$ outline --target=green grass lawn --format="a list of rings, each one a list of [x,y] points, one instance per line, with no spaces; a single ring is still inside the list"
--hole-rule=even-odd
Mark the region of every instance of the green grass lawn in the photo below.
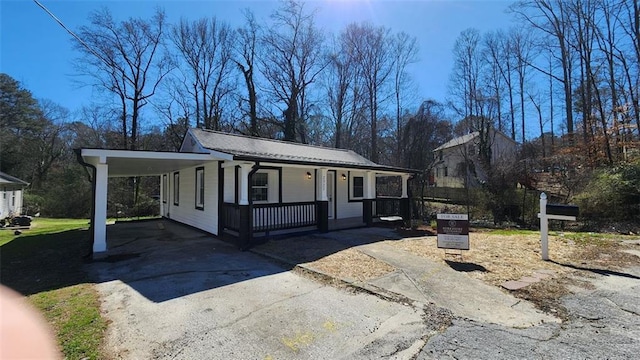
[[[106,325],[105,320],[100,316],[98,295],[83,269],[85,257],[91,253],[88,229],[88,219],[49,219],[35,218],[30,229],[23,230],[21,235],[15,236],[13,230],[0,230],[0,279],[1,283],[27,296],[32,304],[40,310],[48,321],[56,334],[60,347],[66,359],[100,359],[100,347]]]

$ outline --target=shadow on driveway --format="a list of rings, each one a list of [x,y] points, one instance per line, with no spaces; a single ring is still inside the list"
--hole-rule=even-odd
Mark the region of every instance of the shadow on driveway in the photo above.
[[[150,301],[161,302],[200,292],[291,270],[299,263],[316,260],[351,247],[375,242],[402,238],[394,229],[377,227],[338,231],[325,234],[314,234],[273,239],[262,246],[276,246],[276,253],[281,254],[284,261],[290,256],[295,256],[296,262],[286,261],[278,262],[253,252],[237,250],[235,246],[196,229],[166,220],[158,220],[116,223],[107,227],[108,257],[100,261],[95,261],[88,266],[90,278],[97,282],[106,282],[116,280],[126,283]],[[303,250],[304,254],[296,253]]]
[[[167,220],[154,220],[150,221],[119,223],[107,227],[107,236],[108,256],[87,266],[90,278],[99,283],[117,280],[125,283],[149,300],[158,303],[192,294],[290,270],[287,265],[275,263],[253,253],[240,251],[233,245],[222,241],[204,232]]]

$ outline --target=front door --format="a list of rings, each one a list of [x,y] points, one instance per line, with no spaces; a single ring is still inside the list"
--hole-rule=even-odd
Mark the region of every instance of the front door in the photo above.
[[[328,219],[334,219],[335,215],[335,172],[327,172],[327,185],[328,207]]]

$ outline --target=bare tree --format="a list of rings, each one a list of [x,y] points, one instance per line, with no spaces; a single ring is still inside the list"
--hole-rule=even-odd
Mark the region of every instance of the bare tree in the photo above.
[[[627,55],[622,49],[618,49],[618,59],[621,63],[624,70],[628,95],[631,104],[632,112],[631,116],[635,119],[637,128],[639,132],[637,137],[640,137],[640,95],[638,92],[638,78],[636,75],[640,69],[640,6],[638,1],[620,1],[621,10],[618,19],[622,30],[630,47],[631,54]]]
[[[370,124],[370,157],[372,161],[377,162],[379,158],[378,145],[378,131],[379,109],[384,97],[383,93],[393,71],[394,60],[390,34],[390,30],[384,27],[375,27],[370,24],[349,24],[345,31],[345,39],[349,49],[354,55],[358,65],[359,75],[364,91]]]
[[[479,115],[482,106],[479,102],[481,96],[481,69],[484,64],[481,58],[480,46],[480,35],[478,29],[469,29],[463,30],[456,40],[453,51],[454,61],[454,66],[450,80],[450,92],[454,97],[452,104],[457,113],[464,119],[471,119]],[[467,131],[473,131],[470,127]]]
[[[323,55],[323,35],[314,23],[314,13],[307,13],[302,2],[291,0],[284,3],[271,17],[274,21],[271,29],[262,37],[263,55],[261,59],[261,70],[268,83],[268,91],[277,104],[283,106],[284,121],[280,124],[285,140],[306,142],[305,125],[306,114],[309,105],[307,91],[310,85],[314,83],[318,75],[325,66]]]
[[[487,70],[485,74],[487,85],[491,90],[492,96],[496,99],[497,105],[497,129],[504,132],[506,127],[503,121],[502,112],[502,102],[504,87],[506,85],[509,92],[509,99],[511,106],[511,116],[513,113],[513,100],[510,71],[509,67],[510,63],[510,58],[502,50],[502,43],[504,41],[504,33],[500,31],[486,33],[483,39],[483,56],[487,65]],[[507,69],[505,69],[505,62],[507,65]]]
[[[328,59],[328,65],[324,74],[324,83],[326,91],[328,105],[332,119],[334,123],[334,146],[340,149],[343,145],[343,139],[349,127],[349,120],[351,107],[349,102],[355,100],[350,96],[350,91],[353,91],[357,71],[354,59],[349,53],[343,40],[343,34],[339,39],[334,39],[332,47],[327,55]]]
[[[172,65],[168,57],[163,54],[165,23],[165,12],[158,9],[150,19],[134,18],[119,22],[114,20],[108,9],[104,8],[89,14],[90,25],[82,26],[77,33],[82,42],[75,41],[75,45],[81,56],[77,64],[80,73],[94,80],[93,85],[116,96],[119,104],[122,142],[119,146],[133,150],[137,149],[138,133],[140,126],[141,111],[155,93],[160,83],[170,70]]]
[[[232,57],[235,34],[231,29],[229,25],[213,17],[208,19],[204,18],[190,22],[184,19],[180,20],[179,24],[173,27],[170,36],[171,40],[180,53],[182,62],[190,75],[184,85],[190,94],[195,105],[196,126],[208,129],[221,130],[225,103],[228,99],[233,88],[232,75]]]
[[[259,27],[252,12],[248,9],[244,10],[245,21],[245,25],[237,30],[238,36],[236,44],[236,54],[234,62],[242,74],[245,81],[247,92],[247,98],[241,100],[241,104],[247,103],[248,108],[247,113],[249,120],[249,128],[248,133],[252,136],[259,136],[257,106],[257,96],[255,80],[256,55],[259,36]]]
[[[514,63],[514,69],[517,76],[518,90],[520,101],[521,130],[522,142],[523,144],[526,140],[525,131],[526,127],[525,100],[525,84],[527,81],[527,71],[532,61],[532,43],[529,32],[516,28],[511,31],[509,35],[510,39],[510,51],[515,60]]]
[[[407,66],[417,61],[418,51],[417,39],[403,32],[398,33],[393,41],[394,45],[393,51],[394,63],[393,71],[394,81],[394,92],[396,109],[396,132],[395,136],[397,144],[397,159],[402,159],[402,146],[400,142],[402,125],[401,123],[402,101],[408,85],[409,77],[406,71]]]
[[[563,84],[566,124],[567,133],[572,140],[574,132],[574,126],[572,96],[573,87],[572,86],[573,64],[571,54],[570,24],[575,19],[572,19],[570,10],[563,0],[524,0],[518,2],[510,7],[511,11],[519,18],[526,22],[536,30],[540,31],[554,41],[552,46],[558,50],[553,53],[562,68],[562,75],[558,77],[537,66],[536,69],[549,76],[552,76]]]

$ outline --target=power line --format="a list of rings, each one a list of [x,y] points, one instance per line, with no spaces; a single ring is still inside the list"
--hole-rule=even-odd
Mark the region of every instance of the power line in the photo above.
[[[60,19],[41,3],[37,0],[32,0],[42,9],[55,21],[67,32],[74,38],[84,47],[95,56],[109,67],[112,67],[112,65],[98,53],[93,49],[82,39],[64,24]]]

